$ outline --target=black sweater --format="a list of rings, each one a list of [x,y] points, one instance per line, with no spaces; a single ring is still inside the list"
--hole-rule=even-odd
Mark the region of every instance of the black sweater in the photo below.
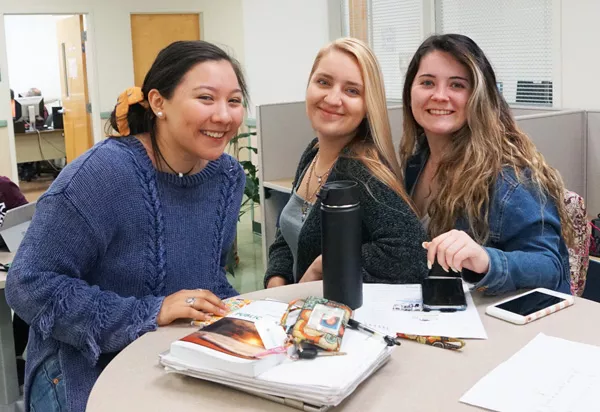
[[[391,189],[374,177],[361,161],[348,157],[349,151],[345,149],[338,159],[326,181],[352,180],[359,184],[362,215],[362,247],[363,281],[370,283],[420,283],[427,273],[426,260],[426,252],[421,245],[426,239],[426,235],[418,219],[406,202]],[[320,202],[318,198],[306,218],[299,235],[297,257],[297,274],[296,278],[300,279],[311,264],[321,253],[321,233]],[[271,276],[283,276],[289,284],[294,282],[292,253],[278,227],[275,240],[269,249],[269,260],[264,282],[266,286]],[[317,139],[314,139],[302,155],[292,186],[297,187],[301,174],[315,157]]]

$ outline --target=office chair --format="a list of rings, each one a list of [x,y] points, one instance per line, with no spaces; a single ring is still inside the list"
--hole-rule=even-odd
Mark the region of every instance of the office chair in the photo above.
[[[600,302],[600,262],[590,259],[588,270],[586,283],[584,291],[582,297],[596,302]]]

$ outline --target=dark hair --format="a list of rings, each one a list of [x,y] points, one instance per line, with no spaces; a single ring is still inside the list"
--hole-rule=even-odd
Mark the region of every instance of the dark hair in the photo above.
[[[163,49],[159,53],[145,77],[142,88],[145,100],[151,90],[156,89],[166,99],[170,99],[177,87],[188,72],[198,64],[209,61],[226,61],[230,63],[235,73],[245,102],[248,98],[248,90],[241,67],[238,61],[230,56],[223,50],[217,46],[205,41],[176,41]],[[156,124],[156,117],[151,108],[147,109],[139,103],[130,106],[127,116],[127,120],[131,134],[150,133],[152,145],[157,161],[161,156],[156,140],[155,128]],[[110,117],[110,125],[114,130],[118,130],[116,110],[113,110]]]
[[[10,90],[10,94],[11,100],[14,100],[14,92],[11,88]]]

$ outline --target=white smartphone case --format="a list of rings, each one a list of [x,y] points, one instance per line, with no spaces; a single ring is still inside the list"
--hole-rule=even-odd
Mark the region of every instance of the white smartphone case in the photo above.
[[[575,300],[574,296],[558,292],[543,288],[537,288],[522,294],[508,298],[486,308],[486,313],[491,316],[501,319],[514,324],[523,325],[529,323],[572,305],[574,304]],[[563,299],[562,301],[531,314],[524,316],[504,310],[498,307],[504,303],[537,291],[545,294],[558,297]]]

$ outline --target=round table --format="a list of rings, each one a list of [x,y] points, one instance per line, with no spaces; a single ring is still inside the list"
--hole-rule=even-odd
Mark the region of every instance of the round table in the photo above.
[[[524,326],[517,326],[486,315],[485,308],[501,299],[474,294],[474,300],[488,335],[488,340],[470,340],[460,353],[405,340],[394,352],[391,360],[365,382],[335,410],[352,411],[380,411],[400,409],[411,411],[471,411],[479,409],[459,402],[460,397],[481,378],[520,349],[540,332],[550,335],[584,343],[597,344],[600,340],[600,329],[596,326],[600,315],[600,304],[579,297],[573,306]],[[181,322],[146,334],[127,347],[106,367],[93,388],[87,406],[87,412],[111,412],[120,410],[161,411],[217,411],[224,410],[263,411],[293,411],[291,408],[217,384],[175,374],[167,374],[158,363],[158,354],[169,349],[170,343],[192,332],[195,328]],[[322,282],[311,282],[258,291],[242,296],[251,299],[270,298],[286,301],[301,297],[322,295]]]

